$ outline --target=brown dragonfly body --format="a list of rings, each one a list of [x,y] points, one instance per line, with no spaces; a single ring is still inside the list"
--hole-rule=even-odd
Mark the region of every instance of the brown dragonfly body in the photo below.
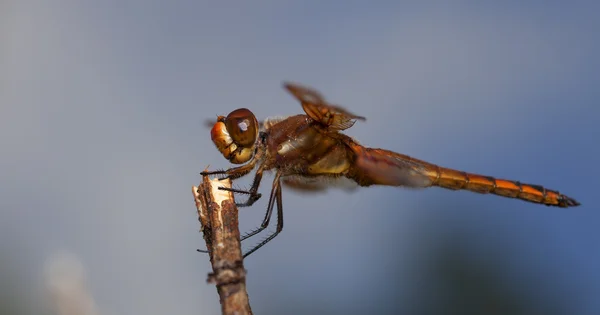
[[[278,217],[277,231],[251,250],[246,256],[265,244],[277,235],[283,227],[281,191],[281,182],[292,188],[307,191],[324,190],[328,182],[343,178],[351,180],[359,186],[381,185],[420,188],[435,186],[455,190],[462,189],[479,193],[489,193],[551,206],[563,207],[578,206],[579,202],[558,192],[540,186],[469,173],[443,167],[387,150],[364,147],[340,131],[351,127],[357,120],[366,120],[328,102],[316,91],[294,83],[284,83],[284,87],[299,100],[306,114],[277,119],[266,120],[260,127],[252,112],[244,108],[233,111],[227,117],[219,116],[211,131],[213,141],[221,153],[233,163],[246,165],[221,171],[202,172],[207,175],[215,174],[234,179],[245,175],[258,166],[252,187],[248,191],[229,189],[235,192],[247,194],[251,197],[239,206],[249,206],[261,197],[258,188],[264,171],[276,170],[266,215],[260,228],[246,235],[245,239],[265,229],[269,222],[275,202],[277,203]]]

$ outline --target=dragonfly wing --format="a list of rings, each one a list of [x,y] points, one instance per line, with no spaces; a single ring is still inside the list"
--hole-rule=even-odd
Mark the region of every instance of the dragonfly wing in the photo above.
[[[368,148],[355,144],[351,146],[355,154],[355,160],[350,172],[349,176],[358,182],[361,186],[377,185],[400,186],[416,188],[422,188],[431,186],[435,179],[435,165],[411,158],[411,157],[387,150]]]
[[[281,179],[283,184],[287,187],[300,192],[325,192],[327,189],[327,187],[315,180],[312,180],[308,178],[299,176],[286,176]]]
[[[366,120],[365,117],[356,115],[339,106],[335,105],[329,104],[319,92],[313,89],[294,83],[288,82],[284,82],[284,88],[293,95],[296,99],[300,101],[303,108],[307,115],[316,121],[326,126],[331,130],[342,130],[347,129],[354,125],[356,120]]]
[[[291,175],[289,176],[282,177],[282,183],[293,190],[300,192],[324,192],[330,188],[339,188],[349,192],[357,188],[359,186],[355,182],[343,177],[332,177],[328,176],[308,177],[296,175]]]

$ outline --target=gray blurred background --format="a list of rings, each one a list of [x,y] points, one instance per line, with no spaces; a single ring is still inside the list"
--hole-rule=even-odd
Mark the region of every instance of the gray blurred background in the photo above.
[[[568,194],[584,204],[580,208],[558,209],[498,197],[435,189],[416,191],[385,187],[364,188],[352,194],[337,190],[309,196],[284,190],[285,229],[280,236],[246,260],[251,305],[256,314],[600,314],[600,213],[594,195],[598,193],[600,68],[600,4],[592,1],[505,1],[494,4],[471,1],[436,2],[375,1],[9,1],[0,4],[0,314],[54,314],[50,289],[52,266],[70,256],[61,272],[84,278],[99,314],[218,314],[220,309],[215,288],[204,281],[210,269],[208,258],[194,250],[204,247],[191,191],[204,167],[223,168],[229,166],[212,144],[204,121],[245,106],[261,117],[302,113],[300,105],[281,88],[281,80],[292,80],[316,87],[330,100],[368,118],[346,131],[365,145],[386,148],[449,167],[542,185]],[[241,212],[241,230],[249,230],[261,222],[266,204],[266,198]],[[267,195],[272,177],[267,175],[260,191]],[[261,238],[245,242],[246,250]]]

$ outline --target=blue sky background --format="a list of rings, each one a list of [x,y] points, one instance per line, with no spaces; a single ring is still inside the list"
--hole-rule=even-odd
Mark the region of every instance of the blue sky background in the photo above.
[[[299,104],[281,89],[281,80],[294,80],[317,88],[330,100],[368,118],[346,132],[365,145],[390,149],[449,167],[542,185],[568,194],[584,204],[580,208],[558,209],[498,197],[434,189],[415,191],[387,187],[367,188],[352,194],[334,190],[327,194],[303,195],[284,190],[285,232],[246,261],[251,302],[256,314],[402,312],[417,314],[448,314],[458,286],[493,275],[495,285],[528,302],[541,313],[596,314],[600,311],[600,210],[595,200],[600,158],[598,146],[600,84],[600,5],[591,1],[474,2],[332,1],[109,1],[64,1],[10,1],[0,4],[0,233],[2,301],[10,301],[27,313],[43,313],[47,308],[43,287],[43,268],[57,252],[66,251],[78,256],[86,270],[88,284],[102,314],[215,314],[220,309],[214,287],[204,283],[210,268],[207,257],[195,252],[203,243],[190,190],[205,167],[220,168],[229,166],[212,144],[204,120],[240,107],[250,107],[257,117],[302,113]],[[266,199],[241,212],[242,231],[260,224]],[[455,265],[465,272],[445,283],[443,268]],[[476,304],[486,298],[466,295],[465,304]],[[266,177],[262,193],[267,194],[272,177]]]

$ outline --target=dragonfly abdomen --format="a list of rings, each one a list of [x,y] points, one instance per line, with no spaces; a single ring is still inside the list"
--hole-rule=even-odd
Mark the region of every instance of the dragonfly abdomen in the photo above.
[[[493,177],[469,173],[448,168],[438,167],[437,173],[433,179],[432,185],[454,190],[465,190],[485,194],[490,193],[504,197],[515,198],[535,203],[544,204],[550,206],[567,207],[578,206],[579,202],[571,198],[556,191],[548,189],[540,185],[527,184],[517,181],[501,179],[497,179]]]

